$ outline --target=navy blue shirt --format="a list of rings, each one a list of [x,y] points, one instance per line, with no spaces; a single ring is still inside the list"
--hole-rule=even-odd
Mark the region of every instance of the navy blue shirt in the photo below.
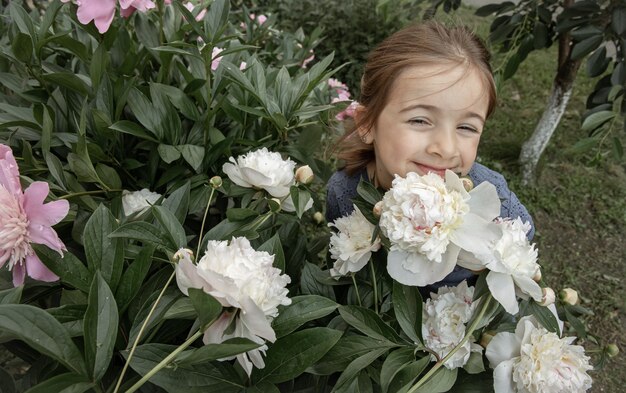
[[[496,188],[499,197],[501,201],[500,217],[515,219],[519,217],[525,222],[530,222],[531,228],[527,234],[529,241],[533,238],[535,230],[532,218],[525,207],[508,187],[505,179],[501,174],[475,162],[468,174],[475,186],[485,181],[492,183]],[[360,178],[369,181],[366,169],[360,171],[351,176],[344,171],[339,171],[333,174],[327,183],[326,216],[328,222],[332,222],[336,219],[350,214],[354,208],[351,199],[357,196],[357,188]],[[428,291],[434,291],[441,286],[455,286],[465,279],[470,280],[475,276],[472,272],[457,265],[454,270],[440,282],[428,287]]]

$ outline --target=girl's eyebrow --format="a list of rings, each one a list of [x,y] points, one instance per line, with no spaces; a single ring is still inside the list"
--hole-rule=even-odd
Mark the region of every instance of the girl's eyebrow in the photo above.
[[[404,108],[399,111],[399,113],[403,113],[408,112],[415,109],[423,109],[436,112],[440,112],[441,110],[439,107],[431,105],[423,104],[414,104],[416,105],[411,105]],[[463,114],[464,117],[476,118],[484,124],[485,120],[483,116],[475,112],[468,111]]]

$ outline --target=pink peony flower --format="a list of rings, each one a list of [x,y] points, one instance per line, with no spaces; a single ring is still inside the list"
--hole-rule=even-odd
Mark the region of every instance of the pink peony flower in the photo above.
[[[257,24],[260,25],[264,24],[266,22],[267,18],[268,17],[262,14],[261,13],[258,17],[253,13],[249,15],[249,18],[252,20],[256,20]]]
[[[350,105],[344,110],[336,115],[335,119],[339,121],[343,121],[349,118],[354,118],[355,113],[356,109],[358,106],[358,102],[356,101],[352,101]]]
[[[211,70],[216,71],[222,59],[222,56],[218,55],[225,49],[217,47],[214,47],[212,53],[212,55]]]
[[[23,284],[26,274],[34,279],[48,282],[58,280],[57,276],[44,265],[31,247],[31,243],[43,244],[61,254],[66,248],[52,227],[63,219],[69,211],[69,203],[65,200],[43,203],[49,192],[49,185],[44,182],[34,182],[23,192],[19,180],[19,170],[11,148],[0,143],[0,269],[8,262],[8,268],[13,271],[13,286],[19,286]]]
[[[206,9],[202,9],[195,18],[197,22],[198,21],[201,21],[204,17],[205,16],[207,11]],[[192,13],[195,7],[195,5],[194,4],[190,2],[187,2],[183,5]]]
[[[156,6],[154,2],[150,0],[119,0],[120,5],[122,10],[126,10],[131,7],[142,12],[146,12],[147,10],[155,8]]]
[[[115,14],[117,0],[77,0],[78,8],[77,13],[77,17],[80,22],[85,25],[89,23],[93,20],[96,27],[101,34],[106,32],[109,28]]]

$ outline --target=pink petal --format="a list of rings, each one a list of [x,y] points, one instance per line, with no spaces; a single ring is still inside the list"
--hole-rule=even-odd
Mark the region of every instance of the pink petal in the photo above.
[[[26,257],[25,263],[27,272],[30,277],[34,279],[39,281],[50,282],[56,281],[60,278],[51,271],[44,265],[36,254],[31,254]]]
[[[124,18],[128,18],[135,12],[136,8],[132,7],[130,7],[126,9],[120,9],[120,15]]]
[[[62,220],[67,214],[69,210],[69,202],[66,200],[60,200],[43,204],[44,201],[48,194],[49,190],[48,184],[44,182],[34,182],[25,190],[24,195],[23,206],[26,213],[31,224],[37,224],[47,226],[51,226],[56,224]]]
[[[116,5],[116,0],[81,0],[77,13],[77,18],[81,23],[86,24],[93,20],[98,30],[101,34],[106,32],[109,28],[115,15]]]
[[[19,263],[14,265],[12,269],[13,273],[13,283],[14,287],[17,287],[23,285],[26,273],[26,269],[24,265],[23,265]]]
[[[29,232],[30,242],[38,244],[43,244],[47,246],[51,249],[58,252],[62,255],[62,251],[66,251],[66,248],[62,241],[59,238],[56,232],[51,227],[38,224],[31,223],[28,228]]]
[[[16,195],[21,194],[22,190],[19,179],[19,170],[11,148],[3,144],[0,144],[0,185],[4,186],[11,194]]]

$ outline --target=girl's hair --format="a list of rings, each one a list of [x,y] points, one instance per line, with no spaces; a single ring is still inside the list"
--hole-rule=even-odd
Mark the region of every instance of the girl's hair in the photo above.
[[[373,145],[362,142],[357,132],[358,129],[371,130],[387,103],[391,88],[397,78],[404,69],[416,66],[428,66],[446,64],[463,65],[478,72],[486,87],[489,98],[487,117],[493,112],[496,104],[496,90],[490,62],[490,54],[482,40],[465,26],[448,27],[436,21],[429,21],[422,24],[410,26],[395,33],[386,39],[371,52],[366,63],[361,81],[361,90],[359,102],[362,108],[353,125],[338,142],[338,158],[344,161],[344,169],[351,175],[375,159]]]

